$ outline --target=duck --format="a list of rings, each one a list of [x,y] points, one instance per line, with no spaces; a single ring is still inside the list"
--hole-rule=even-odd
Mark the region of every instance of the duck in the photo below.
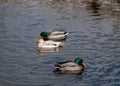
[[[44,37],[39,37],[36,43],[39,49],[40,48],[44,48],[42,49],[49,48],[49,49],[52,48],[50,49],[55,48],[62,47],[63,46],[63,42],[54,41],[50,40],[45,41],[43,38]]]
[[[67,38],[68,32],[65,30],[54,30],[50,32],[48,32],[44,31],[40,33],[40,36],[42,36],[44,40],[56,40],[54,41],[65,40]]]
[[[56,73],[62,73],[60,74],[69,73],[73,73],[77,74],[75,73],[79,74],[77,73],[82,74],[83,73],[85,65],[83,61],[84,60],[80,58],[76,58],[74,61],[70,61],[58,62],[58,63],[54,65],[56,70],[53,71]]]

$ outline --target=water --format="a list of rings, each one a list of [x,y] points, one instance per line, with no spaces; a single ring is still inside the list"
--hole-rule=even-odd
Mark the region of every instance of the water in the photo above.
[[[112,3],[108,0],[104,3],[102,1],[94,2],[78,0],[0,0],[0,86],[71,86],[120,86],[120,21],[120,4],[118,0],[113,1]],[[36,43],[37,37],[41,31],[50,31],[56,29],[66,29],[69,33],[68,37],[63,47],[58,50],[60,51],[52,52],[39,52],[36,47]],[[87,65],[83,74],[81,75],[77,75],[65,74],[61,75],[57,74],[54,74],[53,69],[54,71],[54,66],[57,62],[69,60],[73,60],[77,57],[82,57]]]

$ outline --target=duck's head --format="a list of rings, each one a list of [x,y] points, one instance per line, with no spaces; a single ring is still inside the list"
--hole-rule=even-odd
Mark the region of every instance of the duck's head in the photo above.
[[[76,58],[74,62],[77,64],[81,65],[86,66],[84,62],[83,63],[83,59],[79,58]]]
[[[48,33],[49,32],[44,32],[46,31],[42,32],[41,31],[40,36],[45,37],[47,37]]]

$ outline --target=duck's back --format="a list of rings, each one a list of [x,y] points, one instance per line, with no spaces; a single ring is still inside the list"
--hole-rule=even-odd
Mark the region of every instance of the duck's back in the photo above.
[[[68,32],[64,30],[56,30],[54,31],[53,31],[49,34],[53,35],[64,34]]]

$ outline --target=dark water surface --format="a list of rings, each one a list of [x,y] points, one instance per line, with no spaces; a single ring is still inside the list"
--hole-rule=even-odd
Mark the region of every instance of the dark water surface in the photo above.
[[[106,0],[109,2],[96,1],[78,0],[0,0],[0,86],[120,86],[120,8],[120,4],[119,0],[114,0],[111,2],[113,0]],[[38,51],[36,47],[36,43],[37,37],[41,31],[50,31],[56,29],[64,29],[68,31],[69,35],[63,47],[59,51],[55,52],[44,52],[42,53]],[[77,57],[82,57],[87,65],[83,74],[81,75],[71,75],[67,74],[61,75],[53,73],[55,63],[61,61],[69,60],[73,60]]]

